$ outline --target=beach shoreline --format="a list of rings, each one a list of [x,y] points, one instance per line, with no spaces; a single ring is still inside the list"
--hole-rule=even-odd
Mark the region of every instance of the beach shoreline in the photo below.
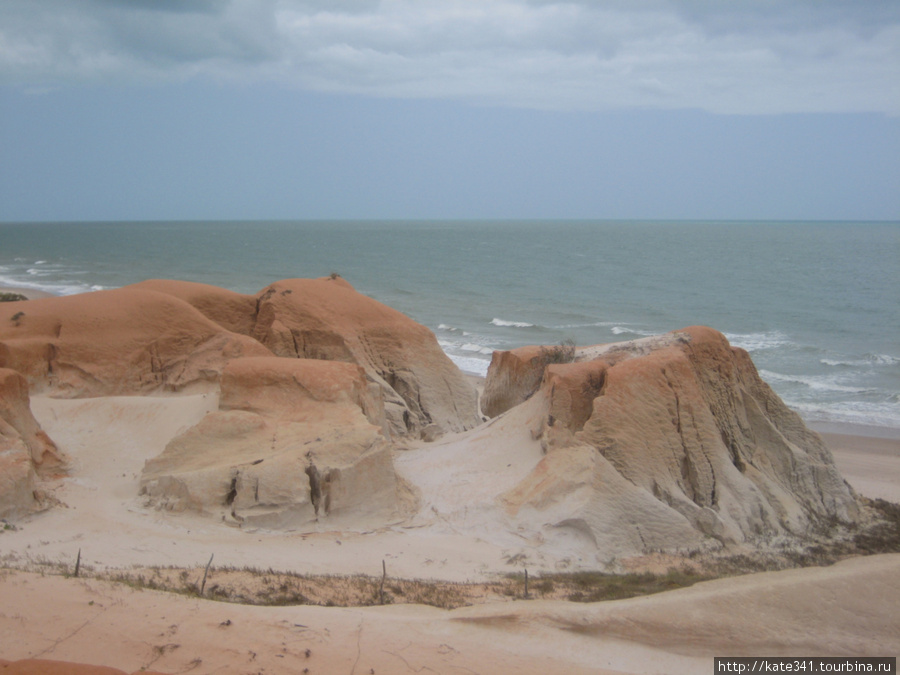
[[[0,286],[0,293],[13,293],[25,296],[26,300],[32,300],[50,297],[56,297],[51,293],[36,289],[23,287],[9,286]]]

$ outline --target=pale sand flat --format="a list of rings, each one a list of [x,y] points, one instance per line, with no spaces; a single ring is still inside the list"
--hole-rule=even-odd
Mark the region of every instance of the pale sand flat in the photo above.
[[[820,433],[832,452],[837,468],[857,493],[869,498],[877,498],[900,503],[900,439],[832,433]]]

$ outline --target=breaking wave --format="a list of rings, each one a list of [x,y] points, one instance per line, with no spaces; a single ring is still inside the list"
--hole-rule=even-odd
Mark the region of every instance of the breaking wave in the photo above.
[[[524,322],[520,322],[507,320],[499,318],[493,318],[490,323],[495,326],[502,327],[528,328],[535,327],[535,324]]]

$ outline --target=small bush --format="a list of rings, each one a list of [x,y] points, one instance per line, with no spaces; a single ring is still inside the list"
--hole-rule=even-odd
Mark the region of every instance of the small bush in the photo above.
[[[572,363],[575,359],[576,346],[573,340],[569,339],[565,339],[555,346],[541,347],[540,354],[540,359],[543,365]]]

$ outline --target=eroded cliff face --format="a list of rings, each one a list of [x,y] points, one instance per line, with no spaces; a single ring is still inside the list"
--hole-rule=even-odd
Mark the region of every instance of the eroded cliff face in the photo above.
[[[318,521],[351,522],[356,526],[383,524],[397,518],[407,506],[408,494],[394,472],[390,443],[383,432],[384,416],[382,401],[368,388],[364,372],[355,364],[306,359],[244,358],[229,362],[222,376],[219,410],[204,417],[199,423],[171,441],[161,455],[147,462],[141,477],[141,491],[156,507],[176,511],[190,510],[222,518],[229,522],[274,528],[299,527]]]
[[[41,428],[31,413],[27,382],[19,373],[5,368],[0,368],[0,518],[18,518],[40,508],[44,500],[39,485],[40,480],[64,473],[68,460]]]
[[[746,351],[731,347],[723,335],[709,328],[693,327],[654,338],[578,350],[574,363],[546,365],[536,394],[546,411],[539,433],[546,455],[529,477],[502,498],[511,516],[525,518],[542,517],[555,528],[568,528],[602,547],[623,551],[692,548],[714,539],[724,543],[766,541],[781,535],[804,537],[838,521],[850,523],[860,516],[855,496],[836,470],[829,450],[760,378]],[[534,349],[527,349],[524,358],[495,358],[486,391],[494,377],[509,390],[503,394],[510,402],[527,394],[529,378],[504,376],[495,366],[510,363],[521,369]]]
[[[369,381],[381,387],[390,432],[399,435],[418,434],[430,427],[443,431],[459,432],[475,427],[481,422],[475,389],[443,352],[432,332],[399,312],[357,292],[342,278],[335,276],[321,279],[291,279],[274,283],[253,296],[237,294],[201,284],[166,281],[149,281],[135,286],[171,294],[189,303],[207,317],[229,330],[250,336],[278,356],[348,362],[362,366]]]
[[[233,359],[258,356],[315,359],[353,363],[363,367],[368,381],[380,387],[390,433],[400,435],[469,430],[481,422],[475,388],[442,351],[433,333],[406,316],[359,293],[341,278],[295,279],[274,283],[255,296],[190,282],[152,280],[115,290],[0,305],[0,365],[25,374],[33,391],[71,397],[151,393],[161,391],[183,391],[202,386],[215,386],[226,364]]]
[[[13,303],[15,307],[0,307],[0,366],[16,370],[25,376],[33,392],[46,392],[63,397],[145,394],[162,391],[184,391],[195,386],[214,386],[225,363],[234,357],[270,355],[269,351],[251,338],[231,332],[207,318],[188,303],[168,294],[132,288],[113,290]]]

